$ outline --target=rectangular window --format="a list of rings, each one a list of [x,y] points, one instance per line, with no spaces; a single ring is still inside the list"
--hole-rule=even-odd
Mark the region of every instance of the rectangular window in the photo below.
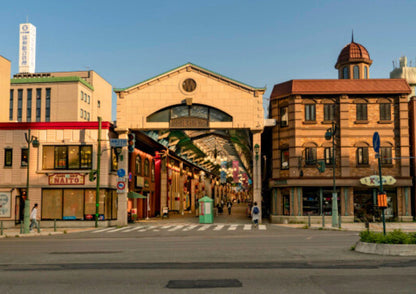
[[[80,117],[83,118],[83,114],[84,112],[82,108],[80,111]]]
[[[381,162],[382,164],[391,165],[392,163],[392,148],[390,147],[381,147],[380,150],[380,154]]]
[[[324,121],[334,121],[335,115],[335,104],[324,104]]]
[[[281,108],[280,109],[280,126],[283,127],[287,127],[288,125],[288,107],[283,107]]]
[[[92,169],[92,145],[84,146],[71,145],[69,146],[43,146],[43,169],[47,170],[54,169]]]
[[[43,195],[42,200],[42,219],[62,219],[62,194],[63,190],[61,189],[44,189],[42,192]]]
[[[316,111],[315,104],[305,104],[305,121],[316,121]]]
[[[100,100],[98,100],[97,103],[97,107],[100,108]]]
[[[17,120],[18,122],[22,122],[22,106],[23,100],[22,102],[23,98],[23,89],[18,89],[18,103],[17,116]]]
[[[13,121],[13,117],[14,101],[14,90],[10,90],[10,94],[9,109],[9,120],[12,121]]]
[[[85,92],[81,91],[81,101],[85,100],[84,99],[84,93]]]
[[[90,121],[90,113],[88,111],[87,116],[87,121]]]
[[[27,89],[27,116],[26,120],[27,122],[31,122],[32,103],[32,89]]]
[[[332,152],[333,148],[331,147],[325,147],[324,150],[324,154],[325,164],[328,165],[332,165],[333,163],[333,154]]]
[[[27,166],[28,164],[28,149],[26,148],[22,148],[21,151],[21,164],[22,168],[23,166]]]
[[[357,165],[367,165],[369,164],[368,147],[358,147],[356,153],[357,161]]]
[[[281,168],[282,170],[286,170],[289,169],[289,150],[288,148],[286,149],[282,149],[281,152]]]
[[[36,90],[36,122],[40,122],[41,120],[41,89],[39,88],[37,89]]]
[[[316,163],[316,148],[312,147],[307,147],[309,148],[305,148],[305,164],[308,165],[315,165]]]
[[[50,103],[51,89],[49,88],[46,89],[45,106],[45,121],[48,122],[50,121]]]
[[[12,167],[13,155],[13,150],[10,148],[6,148],[5,151],[4,166],[7,167]]]
[[[359,121],[366,121],[368,119],[367,112],[367,104],[363,103],[358,103],[360,104],[356,104],[356,120]]]
[[[83,219],[84,215],[84,194],[84,190],[82,189],[64,189],[63,192],[64,195],[63,200],[63,219]]]
[[[90,95],[88,95],[87,103],[90,104]]]
[[[380,121],[390,121],[391,119],[391,104],[389,103],[381,103],[380,106]]]

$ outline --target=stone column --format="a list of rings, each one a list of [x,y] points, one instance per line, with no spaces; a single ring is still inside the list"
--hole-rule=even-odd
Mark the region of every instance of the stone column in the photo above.
[[[127,225],[128,221],[127,208],[127,203],[128,183],[126,180],[125,184],[126,188],[123,193],[118,193],[118,200],[117,217],[116,226],[123,226]],[[129,167],[128,161],[129,155],[128,151],[127,146],[122,147],[122,151],[119,156],[118,169],[124,169],[128,175]],[[124,129],[119,131],[118,129],[119,139],[127,139],[128,129]]]
[[[253,201],[256,202],[260,210],[260,219],[259,221],[261,224],[262,220],[262,213],[261,208],[262,198],[261,191],[262,193],[261,172],[261,132],[255,132],[257,133],[253,133]],[[254,147],[254,146],[259,145],[259,149],[257,155]]]

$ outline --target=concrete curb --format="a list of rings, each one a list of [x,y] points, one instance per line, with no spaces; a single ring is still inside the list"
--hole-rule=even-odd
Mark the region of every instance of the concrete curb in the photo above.
[[[416,256],[416,244],[385,244],[375,243],[357,242],[355,249],[355,251],[363,253],[382,255],[399,256]]]

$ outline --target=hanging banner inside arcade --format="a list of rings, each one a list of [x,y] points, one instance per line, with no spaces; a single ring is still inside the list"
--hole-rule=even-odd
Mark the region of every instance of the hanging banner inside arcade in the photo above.
[[[221,163],[220,176],[220,180],[221,184],[225,184],[226,182],[226,173],[227,165],[227,161],[222,161]]]
[[[239,161],[233,161],[233,179],[234,183],[239,183]]]

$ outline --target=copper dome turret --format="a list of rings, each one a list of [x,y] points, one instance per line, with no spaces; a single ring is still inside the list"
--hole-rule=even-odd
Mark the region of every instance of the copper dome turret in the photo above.
[[[371,66],[372,62],[372,61],[369,54],[367,50],[363,45],[356,43],[353,40],[352,42],[344,47],[341,51],[338,57],[337,64],[336,62],[335,68],[338,69],[342,66],[346,64],[355,63],[365,63]]]

